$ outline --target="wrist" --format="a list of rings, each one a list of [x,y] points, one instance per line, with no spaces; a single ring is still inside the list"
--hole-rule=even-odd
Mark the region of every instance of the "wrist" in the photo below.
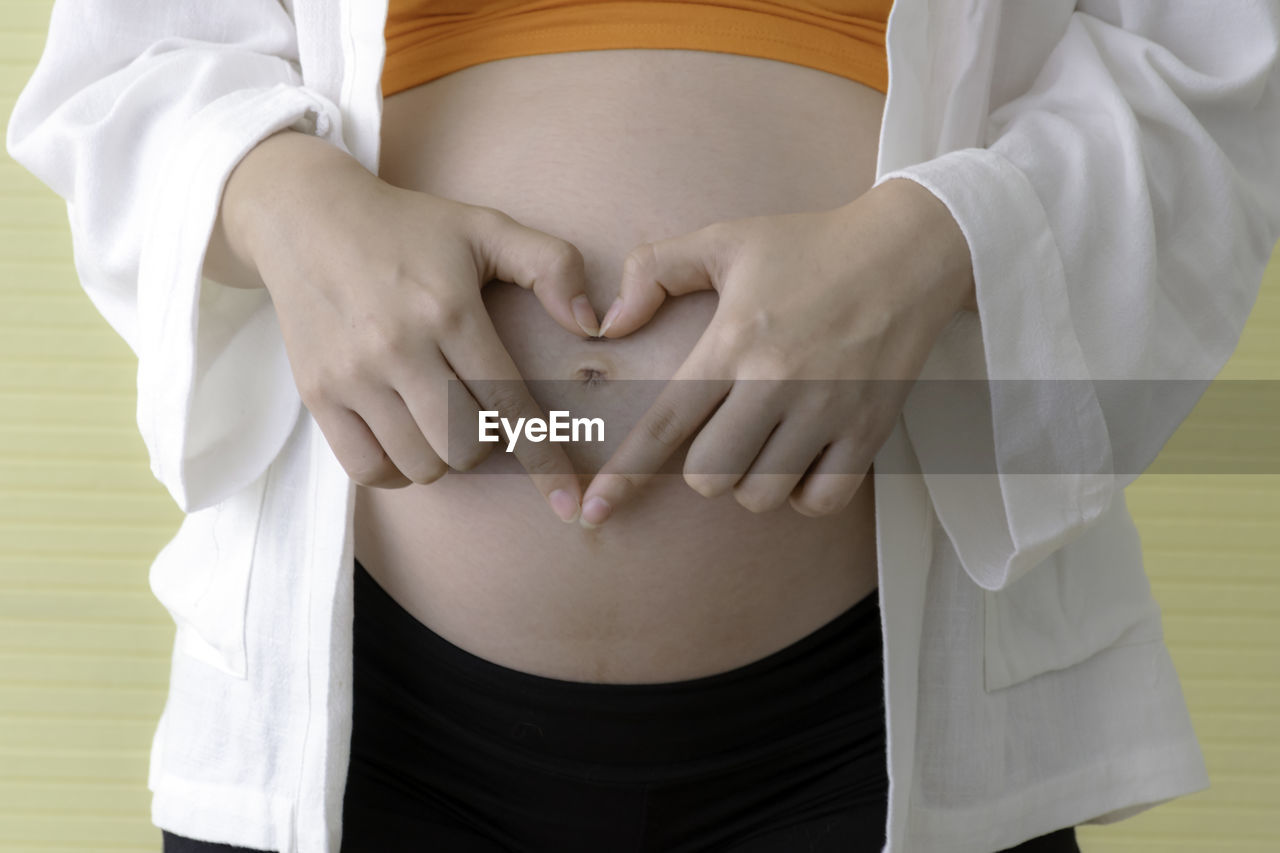
[[[369,175],[360,164],[340,149],[317,137],[286,129],[264,139],[244,156],[232,171],[225,185],[206,263],[206,273],[211,277],[239,287],[264,287],[261,272],[263,253],[283,238],[282,229],[318,206],[304,196],[332,181],[337,170],[354,167]],[[208,270],[212,260],[214,269]]]
[[[919,258],[921,274],[929,284],[929,298],[939,300],[948,311],[948,317],[961,310],[978,311],[970,248],[962,230],[945,204],[921,183],[905,178],[897,178],[881,183],[875,190],[884,192],[896,212],[895,218],[901,222],[910,238],[912,254]]]

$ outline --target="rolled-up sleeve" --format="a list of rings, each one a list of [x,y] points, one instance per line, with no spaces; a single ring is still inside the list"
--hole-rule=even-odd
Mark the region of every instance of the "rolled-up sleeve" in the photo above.
[[[227,177],[243,156],[262,139],[286,127],[314,133],[342,147],[341,118],[337,104],[302,83],[292,16],[275,0],[247,0],[212,4],[181,0],[57,0],[42,58],[17,102],[7,131],[10,154],[67,201],[77,275],[91,300],[138,356],[138,422],[154,473],[185,512],[220,503],[258,479],[278,453],[302,410],[268,295],[264,290],[239,290],[202,278],[204,258]]]
[[[961,313],[943,333],[903,410],[904,423],[917,454],[935,510],[968,575],[986,590],[1007,587],[1103,516],[1115,495],[1148,467],[1235,349],[1280,230],[1280,65],[1280,10],[1269,0],[1169,3],[1146,0],[1088,0],[1081,2],[1028,90],[990,110],[984,147],[962,148],[879,177],[915,179],[947,205],[969,242],[979,311]],[[982,376],[974,377],[957,365],[980,365]]]

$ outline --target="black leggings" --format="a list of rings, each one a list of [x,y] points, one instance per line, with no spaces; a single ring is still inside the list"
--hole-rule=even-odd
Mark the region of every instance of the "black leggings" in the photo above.
[[[354,697],[351,761],[344,802],[342,853],[791,853],[879,853],[883,845],[887,803],[879,600],[874,592],[814,632],[781,650],[734,670],[690,680],[652,684],[602,684],[558,680],[517,671],[470,654],[430,630],[399,606],[357,562],[355,566]],[[1013,847],[1020,853],[1079,853],[1073,827]],[[165,832],[165,853],[233,853],[244,849],[187,840]]]

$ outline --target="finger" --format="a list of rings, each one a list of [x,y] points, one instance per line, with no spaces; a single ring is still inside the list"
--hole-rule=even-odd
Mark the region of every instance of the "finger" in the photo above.
[[[851,438],[843,438],[828,446],[799,486],[792,493],[789,499],[791,506],[798,512],[809,517],[820,517],[830,515],[843,510],[850,502],[863,482],[872,461],[867,449]]]
[[[391,388],[370,388],[360,399],[354,400],[351,408],[365,423],[394,466],[407,478],[416,484],[428,484],[436,481],[447,472],[447,466],[436,453],[422,432],[399,393]]]
[[[760,513],[775,509],[787,501],[791,493],[827,443],[829,434],[810,421],[795,416],[784,420],[772,434],[746,474],[734,489],[734,497],[740,505],[752,512]]]
[[[713,498],[729,492],[743,478],[780,421],[783,407],[765,387],[771,383],[738,381],[695,438],[685,459],[684,478],[690,487],[706,497]]]
[[[353,481],[363,486],[382,488],[399,488],[409,485],[411,481],[397,469],[362,418],[354,412],[344,407],[329,406],[312,410],[313,415],[335,456]]]
[[[461,331],[443,343],[442,352],[457,375],[468,377],[463,381],[481,409],[496,412],[514,425],[520,419],[545,419],[545,415],[533,398],[487,316],[481,311],[479,316],[467,321]],[[566,522],[577,519],[580,507],[581,487],[571,462],[559,444],[546,440],[539,442],[517,439],[513,453],[556,514]]]
[[[395,377],[395,386],[414,420],[438,457],[444,460],[449,468],[460,471],[470,470],[486,459],[494,444],[479,442],[477,425],[480,408],[470,391],[458,378],[438,350],[420,369]]]
[[[572,243],[523,225],[502,211],[492,208],[479,208],[484,219],[480,229],[478,243],[483,257],[485,271],[482,284],[492,279],[511,282],[532,291],[547,313],[560,325],[574,334],[593,337],[599,335],[599,323],[586,292],[585,262],[581,252]]]
[[[606,313],[601,325],[600,336],[616,338],[630,333],[647,323],[669,295],[681,295],[697,291],[715,289],[730,246],[729,231],[722,223],[715,223],[691,233],[638,245],[625,257],[619,293]]]
[[[588,527],[599,526],[617,509],[632,499],[637,492],[663,465],[683,442],[692,435],[730,391],[733,380],[701,378],[707,375],[723,375],[722,371],[709,369],[710,337],[704,335],[680,369],[590,483],[583,499],[581,522]]]

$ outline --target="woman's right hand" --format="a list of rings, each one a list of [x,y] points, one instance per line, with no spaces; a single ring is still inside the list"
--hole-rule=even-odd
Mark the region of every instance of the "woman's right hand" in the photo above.
[[[481,287],[490,280],[508,281],[532,290],[550,316],[568,331],[583,337],[598,334],[598,322],[586,294],[583,255],[570,243],[524,226],[500,211],[391,186],[326,141],[288,130],[265,140],[243,159],[227,183],[205,270],[207,276],[237,286],[266,286],[274,303],[297,388],[340,462],[354,481],[366,486],[390,488],[434,482],[450,469],[467,470],[481,463],[493,445],[478,441],[478,410],[496,410],[505,418],[544,417],[500,340],[482,302]],[[558,516],[570,522],[578,516],[582,488],[567,456],[556,443],[517,442],[515,454]],[[472,425],[450,440],[448,423]]]

